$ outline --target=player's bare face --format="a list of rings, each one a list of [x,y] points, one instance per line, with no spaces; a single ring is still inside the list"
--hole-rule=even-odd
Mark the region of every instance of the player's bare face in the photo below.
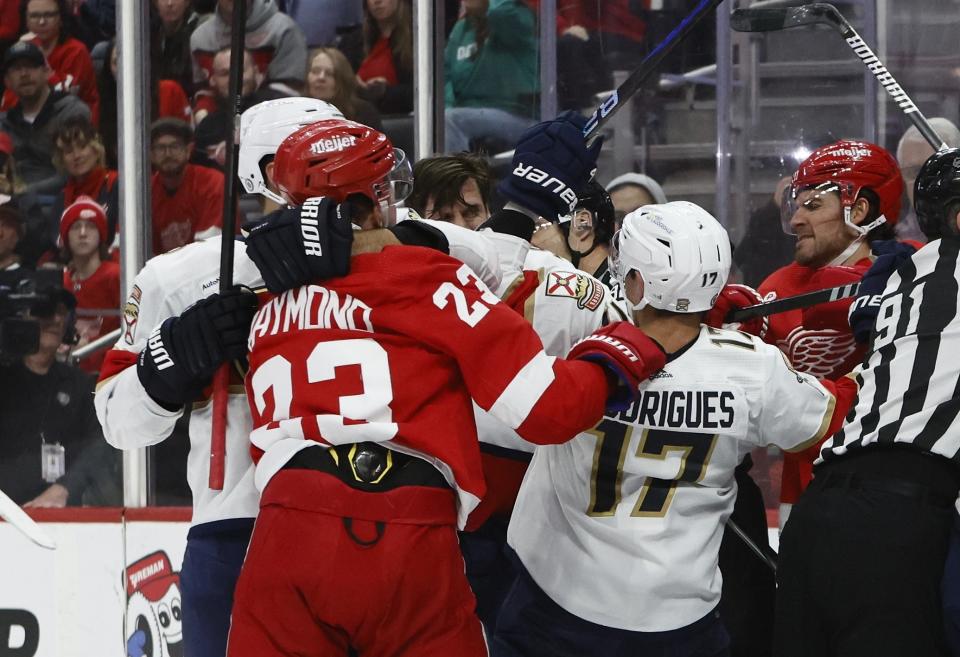
[[[470,178],[461,186],[460,195],[462,202],[458,200],[451,204],[442,206],[434,206],[434,198],[429,196],[425,209],[425,218],[449,222],[474,231],[489,218],[489,211],[484,202],[478,184],[474,179]]]
[[[307,77],[308,92],[311,97],[321,100],[328,101],[332,100],[336,93],[336,85],[334,64],[329,56],[325,53],[319,53],[311,62]]]
[[[855,237],[843,219],[843,210],[838,192],[809,189],[798,192],[796,200],[797,208],[790,220],[790,225],[797,238],[795,249],[795,261],[802,266],[819,267],[826,265],[846,249]]]

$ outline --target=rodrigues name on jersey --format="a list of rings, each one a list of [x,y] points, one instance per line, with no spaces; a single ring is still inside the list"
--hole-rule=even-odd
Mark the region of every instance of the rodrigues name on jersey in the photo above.
[[[703,617],[718,605],[721,588],[718,555],[724,524],[732,511],[736,493],[734,469],[753,448],[773,444],[785,449],[802,449],[820,439],[829,426],[835,399],[814,377],[792,370],[778,349],[744,333],[702,327],[697,338],[646,383],[638,400],[622,413],[604,418],[597,426],[565,444],[537,448],[520,493],[507,538],[538,585],[567,611],[594,623],[632,631],[653,632],[681,628]]]

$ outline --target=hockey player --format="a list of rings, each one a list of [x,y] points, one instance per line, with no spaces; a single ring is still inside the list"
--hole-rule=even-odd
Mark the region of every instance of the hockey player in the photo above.
[[[600,142],[586,149],[581,136],[584,119],[568,112],[554,121],[542,123],[528,130],[515,148],[511,174],[499,183],[498,193],[509,205],[489,219],[477,235],[494,249],[499,259],[500,284],[490,286],[497,296],[532,323],[549,356],[564,356],[578,340],[592,333],[604,323],[609,294],[600,281],[574,269],[569,262],[532,247],[530,241],[538,222],[555,221],[571,212],[570,201],[523,176],[535,166],[571,189],[581,186],[595,167]],[[487,482],[487,494],[470,517],[468,531],[459,535],[468,577],[477,599],[477,612],[488,634],[493,630],[499,605],[514,579],[513,565],[505,553],[507,521],[534,445],[523,440],[512,429],[475,406],[484,476]],[[255,229],[249,240],[249,251],[256,259],[258,252],[304,252],[299,221],[283,224],[277,214],[264,220],[270,234]],[[292,278],[284,272],[273,275],[271,264],[294,259],[266,257],[260,261],[267,279],[282,278],[289,284]],[[295,271],[309,271],[309,265],[291,267]],[[311,279],[308,275],[296,281],[298,285]],[[364,242],[365,232],[357,235],[357,242]],[[413,192],[424,181],[417,180]]]
[[[733,468],[756,446],[774,444],[786,449],[800,449],[822,438],[834,417],[834,386],[793,371],[776,348],[744,333],[707,327],[699,323],[726,282],[730,264],[729,241],[725,230],[705,211],[688,202],[646,206],[628,215],[612,244],[615,274],[620,280],[638,326],[661,344],[669,355],[665,368],[642,386],[640,399],[624,411],[607,415],[599,425],[566,444],[538,448],[522,486],[507,536],[522,565],[522,572],[503,605],[491,651],[497,657],[645,655],[726,655],[728,638],[716,612],[722,586],[717,557],[725,520],[732,511],[736,489]]]
[[[578,196],[577,206],[569,220],[561,224],[571,256],[570,261],[575,267],[596,277],[614,292],[615,298],[621,299],[618,286],[608,267],[609,244],[615,229],[615,211],[610,196],[602,186],[592,181]]]
[[[842,140],[816,150],[798,167],[787,194],[788,206],[784,213],[785,230],[797,237],[794,262],[770,275],[759,287],[759,294],[767,301],[859,281],[872,263],[871,242],[894,239],[893,229],[899,217],[904,184],[894,157],[881,147],[867,142]],[[808,310],[795,310],[771,316],[764,340],[780,347],[796,370],[822,378],[836,379],[848,373],[863,357],[865,346],[856,342],[847,322],[847,312],[853,300],[848,299]],[[784,526],[791,507],[811,478],[811,464],[818,450],[815,446],[804,454],[786,454],[783,468],[780,525]]]
[[[933,154],[917,175],[914,195],[919,225],[930,242],[898,265],[878,259],[863,280],[890,275],[877,307],[869,352],[854,375],[860,391],[844,427],[824,444],[814,468],[815,479],[800,499],[782,535],[775,634],[775,656],[862,657],[877,655],[947,655],[940,591],[954,507],[960,487],[960,436],[956,429],[960,372],[952,355],[960,332],[958,316],[960,249],[960,150],[952,149]]]
[[[626,323],[613,324],[577,343],[566,362],[546,355],[532,328],[488,290],[465,265],[431,249],[400,247],[354,257],[349,275],[288,291],[265,301],[250,328],[250,372],[246,380],[256,427],[251,435],[262,497],[260,515],[238,586],[229,646],[230,656],[274,654],[345,655],[351,647],[363,655],[487,655],[456,541],[456,526],[462,526],[484,492],[470,398],[535,443],[562,441],[597,422],[611,396],[617,406],[633,397],[640,382],[663,365],[663,353],[653,341]],[[291,135],[278,150],[274,174],[289,199],[319,193],[328,198],[308,198],[300,210],[303,227],[332,197],[357,225],[382,225],[390,190],[376,183],[394,164],[393,151],[384,135],[359,124],[337,120],[318,123]],[[289,559],[292,543],[297,542],[299,558]],[[332,145],[318,158],[316,144]],[[326,565],[317,568],[315,557],[321,554]]]
[[[123,310],[123,336],[105,358],[95,402],[106,440],[119,449],[138,449],[167,439],[186,404],[199,401],[190,416],[191,449],[188,459],[188,479],[193,496],[193,515],[182,570],[184,641],[189,655],[220,657],[225,653],[233,591],[258,508],[258,494],[253,483],[253,465],[249,455],[250,415],[238,373],[228,406],[226,469],[224,487],[220,492],[208,489],[211,411],[206,388],[217,365],[246,354],[247,326],[255,308],[239,291],[204,299],[216,288],[219,275],[220,237],[199,242],[150,260],[136,278]],[[256,105],[242,115],[239,175],[246,189],[287,204],[272,180],[274,154],[281,141],[298,128],[322,119],[343,116],[332,105],[309,98],[285,98]],[[441,226],[449,235],[459,234],[460,248],[450,245],[450,250],[471,262],[492,285],[497,281],[496,271],[485,269],[487,260],[496,262],[496,254],[469,231]],[[243,241],[235,242],[234,282],[257,288],[263,284],[259,271],[248,258]],[[328,251],[349,250],[352,237],[348,221],[339,242],[323,245]],[[415,225],[402,237],[416,242]],[[334,240],[338,234],[334,231],[323,235]]]
[[[207,488],[212,414],[206,389],[218,364],[246,354],[246,330],[256,306],[239,290],[202,301],[216,287],[219,276],[220,236],[151,259],[135,279],[123,310],[123,335],[105,358],[94,403],[108,443],[120,449],[138,449],[166,440],[189,403],[202,400],[191,412],[189,428],[191,448],[188,460],[188,479],[193,497],[193,515],[181,572],[182,603],[185,653],[202,657],[224,655],[233,590],[257,511],[258,500],[248,448],[250,416],[241,388],[229,396],[224,489],[214,490]],[[242,140],[239,173],[250,191],[262,193],[268,189],[261,163],[294,129],[317,120],[341,115],[333,106],[311,99],[282,99],[251,108],[243,117],[243,133],[252,132],[258,138]],[[244,255],[243,242],[236,242],[234,279],[239,285],[260,286],[260,273]],[[163,347],[172,340],[179,342],[176,358]]]

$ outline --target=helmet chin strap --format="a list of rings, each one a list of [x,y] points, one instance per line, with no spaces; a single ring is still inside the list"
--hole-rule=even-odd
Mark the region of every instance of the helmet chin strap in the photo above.
[[[865,226],[853,224],[850,218],[852,208],[848,206],[844,208],[844,218],[845,224],[851,228],[857,233],[857,237],[837,256],[824,266],[839,266],[844,262],[858,249],[860,245],[866,238],[870,231],[886,222],[885,216],[881,214],[873,221]]]

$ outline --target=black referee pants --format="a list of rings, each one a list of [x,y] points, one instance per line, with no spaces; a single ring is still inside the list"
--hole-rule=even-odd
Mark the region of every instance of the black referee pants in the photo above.
[[[815,479],[794,508],[781,538],[774,643],[774,657],[934,657],[948,654],[943,629],[940,585],[945,563],[952,520],[952,510],[958,487],[954,467],[947,459],[927,456],[909,449],[866,448],[861,455],[849,454],[815,470]]]

